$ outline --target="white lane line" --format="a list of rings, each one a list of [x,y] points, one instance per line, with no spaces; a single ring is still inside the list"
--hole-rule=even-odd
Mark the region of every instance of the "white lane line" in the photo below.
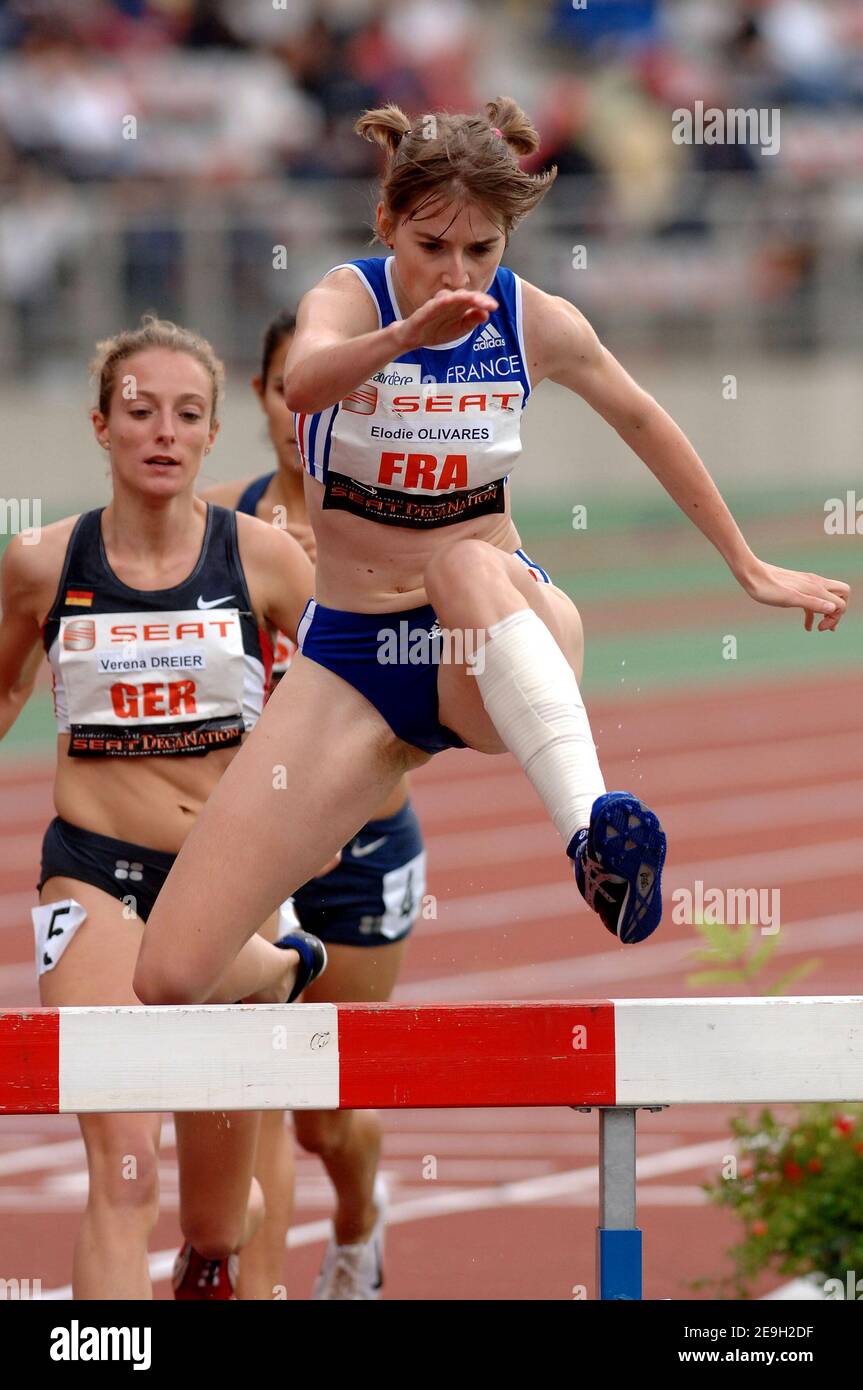
[[[677,887],[692,890],[697,878],[709,887],[735,886],[764,888],[816,881],[829,874],[858,875],[863,861],[863,837],[717,859],[708,858],[681,864],[671,863],[665,870],[663,891],[667,902]],[[418,929],[425,938],[516,924],[533,928],[537,922],[587,916],[588,911],[581,898],[573,877],[571,881],[545,883],[452,897],[440,895],[437,900],[438,919],[420,921]],[[22,968],[22,962],[0,968],[0,990],[7,986],[3,971]],[[554,852],[557,860],[565,859],[559,843]],[[13,984],[24,977],[9,977]]]
[[[710,874],[712,887],[722,876],[737,884],[773,887],[778,876],[784,882],[800,882],[819,877],[822,871],[854,871],[863,861],[863,839],[833,842],[817,838],[830,833],[831,817],[863,815],[863,781],[809,790],[797,800],[783,794],[710,802],[704,811],[688,801],[666,823],[674,852],[684,848],[688,839],[722,831],[767,831],[782,826],[817,826],[817,833],[806,846],[721,859],[707,859],[668,866],[665,882],[681,887]],[[560,840],[550,823],[541,818],[516,825],[426,836],[431,872],[462,867],[493,867],[498,863],[562,861],[564,857]],[[522,914],[517,894],[527,895],[535,907],[551,896],[551,915],[570,914],[572,892],[559,883],[451,898],[439,897],[439,903],[447,906],[450,922],[423,922],[423,933],[427,936],[518,919]],[[37,903],[36,891],[0,893],[0,929],[31,928],[30,909]],[[459,912],[470,912],[470,923],[455,919]],[[501,905],[502,898],[514,905],[510,916]]]
[[[787,753],[769,744],[745,745],[706,752],[652,754],[640,743],[641,752],[626,756],[600,757],[607,787],[627,786],[662,809],[662,799],[686,796],[697,787],[748,795],[751,787],[757,792],[787,786],[793,794],[795,782],[806,777],[808,769],[816,769],[820,775],[848,774],[852,766],[847,739],[789,738]],[[472,815],[493,794],[494,805],[531,794],[530,786],[522,771],[507,758],[508,771],[498,775],[490,788],[483,776],[458,777],[446,783],[415,787],[415,801],[423,821],[453,816],[456,811]]]
[[[28,1216],[40,1213],[51,1213],[68,1218],[80,1217],[86,1199],[87,1175],[85,1171],[65,1184],[49,1189],[18,1186],[0,1190],[0,1210]],[[657,1206],[684,1206],[706,1204],[707,1199],[702,1189],[682,1184],[644,1185],[638,1191],[638,1208]],[[324,1178],[318,1183],[299,1184],[295,1196],[295,1211],[319,1211],[332,1205],[332,1188]],[[595,1207],[598,1199],[598,1185],[591,1190],[566,1196],[557,1196],[537,1202],[538,1206],[580,1207]],[[422,1200],[427,1196],[430,1184],[426,1182],[409,1182],[390,1170],[386,1170],[402,1202]],[[160,1191],[160,1205],[162,1214],[179,1211],[179,1188],[175,1182]],[[437,1181],[435,1187],[447,1186],[445,1182]],[[445,1180],[453,1181],[453,1175],[448,1173]]]
[[[804,738],[792,733],[780,739],[734,744],[716,748],[652,752],[645,742],[633,743],[632,751],[600,755],[609,786],[628,781],[636,791],[640,782],[649,799],[684,797],[698,787],[708,794],[725,790],[740,794],[751,786],[762,791],[765,780],[778,790],[816,768],[821,775],[849,772],[848,736],[823,734]],[[421,773],[414,782],[414,795],[422,816],[428,821],[452,816],[454,808],[467,807],[493,790],[495,804],[530,793],[530,784],[511,756],[481,758],[478,754],[468,776],[454,759],[448,768],[459,776],[444,776],[423,780]],[[28,815],[38,822],[53,815],[49,779],[43,785],[33,783],[13,788],[0,786],[0,824],[19,828]]]
[[[388,1225],[397,1225],[463,1212],[487,1210],[540,1202],[593,1190],[598,1185],[598,1167],[592,1166],[503,1184],[460,1190],[445,1190],[392,1205],[388,1213]],[[721,1161],[730,1148],[728,1139],[721,1142],[712,1141],[648,1156],[637,1161],[636,1176],[642,1180],[695,1169]],[[329,1238],[332,1223],[327,1219],[294,1227],[288,1234],[287,1248],[295,1248],[324,1241]],[[175,1249],[152,1253],[149,1257],[149,1270],[153,1283],[169,1278],[176,1254]],[[68,1300],[72,1297],[71,1285],[43,1292],[43,1299]]]
[[[648,979],[673,971],[695,970],[699,964],[688,959],[688,953],[703,944],[697,936],[669,942],[658,940],[585,956],[572,956],[484,971],[453,973],[441,976],[401,980],[392,996],[395,1002],[451,1002],[455,1000],[514,999],[529,997],[567,998],[573,990],[583,999],[591,987]],[[859,943],[863,929],[863,913],[856,912],[786,923],[779,934],[784,947],[783,959],[813,949],[824,952]],[[37,1003],[33,964],[0,965],[0,1007],[31,1007]],[[523,909],[524,924],[533,926],[536,921],[569,916],[569,911],[549,912],[547,904],[537,901],[543,890],[531,890],[530,901]],[[585,922],[585,930],[599,931],[599,923]],[[529,907],[543,909],[530,916]],[[421,923],[423,934],[431,923]]]
[[[569,957],[491,970],[457,974],[400,983],[393,994],[394,1002],[444,1002],[533,997],[566,997],[576,990],[576,997],[589,998],[595,988],[664,975],[670,971],[703,969],[703,964],[688,959],[688,953],[703,943],[694,937],[684,941],[646,943],[583,957]],[[859,943],[863,929],[863,914],[856,912],[787,924],[781,933],[785,947],[782,960],[812,949],[824,952]]]
[[[564,1154],[571,1158],[580,1152],[593,1153],[597,1142],[595,1134],[546,1133],[539,1131],[501,1133],[493,1130],[484,1132],[458,1131],[436,1132],[428,1130],[397,1131],[386,1127],[384,1135],[384,1163],[413,1159],[419,1164],[426,1155],[438,1158],[460,1157],[532,1155],[541,1157],[551,1154]]]
[[[707,1194],[700,1188],[683,1184],[677,1185],[652,1185],[639,1186],[637,1204],[639,1209],[650,1207],[678,1207],[707,1205]],[[548,1205],[582,1207],[592,1207],[597,1200],[597,1192],[582,1192],[573,1194],[570,1198],[555,1197]]]
[[[62,1142],[40,1145],[0,1154],[0,1177],[8,1177],[15,1174],[33,1172],[80,1164],[84,1152],[83,1141],[79,1138]]]
[[[859,875],[863,864],[863,837],[854,839],[738,856],[669,864],[663,876],[663,896],[667,902],[676,888],[692,890],[698,878],[709,887],[781,887],[787,884],[816,882],[831,874]],[[417,928],[424,938],[515,924],[532,927],[538,922],[562,918],[580,919],[589,913],[578,891],[573,875],[571,880],[476,893],[451,898],[442,893],[437,899],[438,919],[421,921]],[[561,849],[560,858],[566,873],[566,862]]]
[[[812,735],[802,715],[798,715],[798,725],[777,733],[774,713],[765,708],[762,719],[756,720],[749,708],[746,712],[746,737],[741,738],[739,726],[718,730],[712,725],[691,729],[688,722],[682,733],[676,723],[679,710],[670,705],[642,716],[637,706],[623,713],[588,708],[592,732],[599,746],[609,730],[621,731],[625,713],[627,732],[620,740],[621,747],[606,752],[603,762],[621,762],[633,757],[637,749],[644,757],[665,760],[690,756],[724,758],[735,753],[745,756],[751,751],[769,750],[781,755],[782,750],[830,743],[854,741],[863,731],[859,718],[844,716],[838,725]],[[418,786],[439,786],[449,781],[454,771],[464,775],[468,757],[460,749],[437,756],[413,777]],[[502,776],[513,770],[514,760],[506,754],[488,756],[472,752],[471,761],[484,776]],[[674,731],[673,740],[666,742],[670,728]]]
[[[816,838],[844,816],[863,817],[863,778],[852,781],[806,789],[794,797],[786,791],[704,801],[685,801],[662,813],[662,823],[671,844],[679,851],[688,840],[721,833],[771,832],[778,828],[816,826]],[[487,864],[533,861],[539,858],[560,858],[562,843],[538,802],[536,818],[512,825],[426,835],[429,864],[434,871],[463,867],[481,868]]]
[[[847,816],[863,818],[863,779],[804,788],[794,796],[785,791],[713,799],[681,801],[663,813],[663,825],[675,850],[680,851],[689,840],[710,834],[766,832],[780,828],[810,826],[816,828],[815,840],[828,832],[831,825]],[[561,842],[537,799],[535,818],[511,825],[425,835],[430,867],[434,872],[463,867],[480,868],[497,864],[561,859]],[[30,908],[36,904],[36,890],[0,893],[0,930],[30,925]],[[38,864],[42,836],[3,837],[2,848],[18,859]]]

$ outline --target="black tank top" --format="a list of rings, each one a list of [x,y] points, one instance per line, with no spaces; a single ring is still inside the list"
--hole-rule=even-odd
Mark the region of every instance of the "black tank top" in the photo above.
[[[257,507],[276,473],[272,472],[252,480],[243,491],[236,505],[236,511],[257,517]],[[293,657],[297,650],[296,644],[285,634],[280,631],[276,634],[272,670],[272,681],[274,685],[280,680],[290,665]]]
[[[254,479],[247,486],[236,503],[236,511],[253,516],[257,516],[257,507],[276,473],[272,472]]]
[[[138,756],[198,754],[237,744],[260,716],[272,664],[272,644],[267,633],[257,626],[239,554],[234,511],[209,504],[202,549],[192,573],[180,584],[164,590],[136,590],[124,584],[109,567],[101,532],[101,508],[80,515],[70,538],[57,593],[43,628],[43,639],[53,677],[55,715],[59,732],[70,733],[69,756]]]

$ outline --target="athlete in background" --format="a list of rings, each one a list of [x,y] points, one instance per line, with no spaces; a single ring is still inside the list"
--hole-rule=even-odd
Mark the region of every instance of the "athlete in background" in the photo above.
[[[94,366],[99,395],[92,417],[97,442],[110,454],[112,496],[107,506],[45,527],[38,547],[13,539],[3,558],[3,621],[0,627],[0,736],[10,728],[31,692],[43,648],[51,668],[58,733],[54,818],[44,837],[35,926],[41,1002],[47,1006],[138,1005],[131,980],[144,924],[188,830],[263,707],[275,627],[293,632],[314,580],[311,565],[296,542],[251,519],[195,499],[194,480],[216,437],[222,369],[208,342],[170,323],[145,318],[141,328],[100,344]],[[78,1299],[151,1299],[147,1244],[159,1210],[158,1162],[161,1115],[80,1114],[89,1172],[89,1197],[74,1251],[73,1291]],[[180,1182],[180,1222],[187,1242],[176,1276],[178,1298],[230,1298],[233,1254],[249,1240],[263,1217],[263,1200],[252,1174],[258,1115],[208,1113],[175,1115]],[[207,1002],[284,1002],[317,976],[327,960],[319,941],[295,932],[280,951],[256,935],[207,993]]]

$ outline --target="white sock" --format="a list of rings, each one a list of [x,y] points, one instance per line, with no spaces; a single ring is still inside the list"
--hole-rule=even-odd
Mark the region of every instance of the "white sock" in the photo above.
[[[517,611],[491,626],[479,659],[470,661],[487,712],[503,742],[520,763],[548,811],[566,846],[579,828],[589,826],[592,802],[606,791],[587,716],[574,673],[547,626],[530,608]]]

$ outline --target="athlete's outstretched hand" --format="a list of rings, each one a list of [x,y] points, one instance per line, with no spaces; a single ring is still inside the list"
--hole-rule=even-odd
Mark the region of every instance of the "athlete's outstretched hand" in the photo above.
[[[815,614],[823,614],[817,631],[835,630],[847,607],[850,586],[846,582],[809,573],[790,570],[758,560],[754,568],[742,583],[747,593],[758,602],[781,607],[801,607],[805,612],[804,626],[807,631],[812,631]]]
[[[498,301],[484,293],[466,290],[450,290],[442,289],[406,319],[402,324],[405,352],[419,347],[440,345],[460,338],[488,319],[490,313],[498,308]]]

